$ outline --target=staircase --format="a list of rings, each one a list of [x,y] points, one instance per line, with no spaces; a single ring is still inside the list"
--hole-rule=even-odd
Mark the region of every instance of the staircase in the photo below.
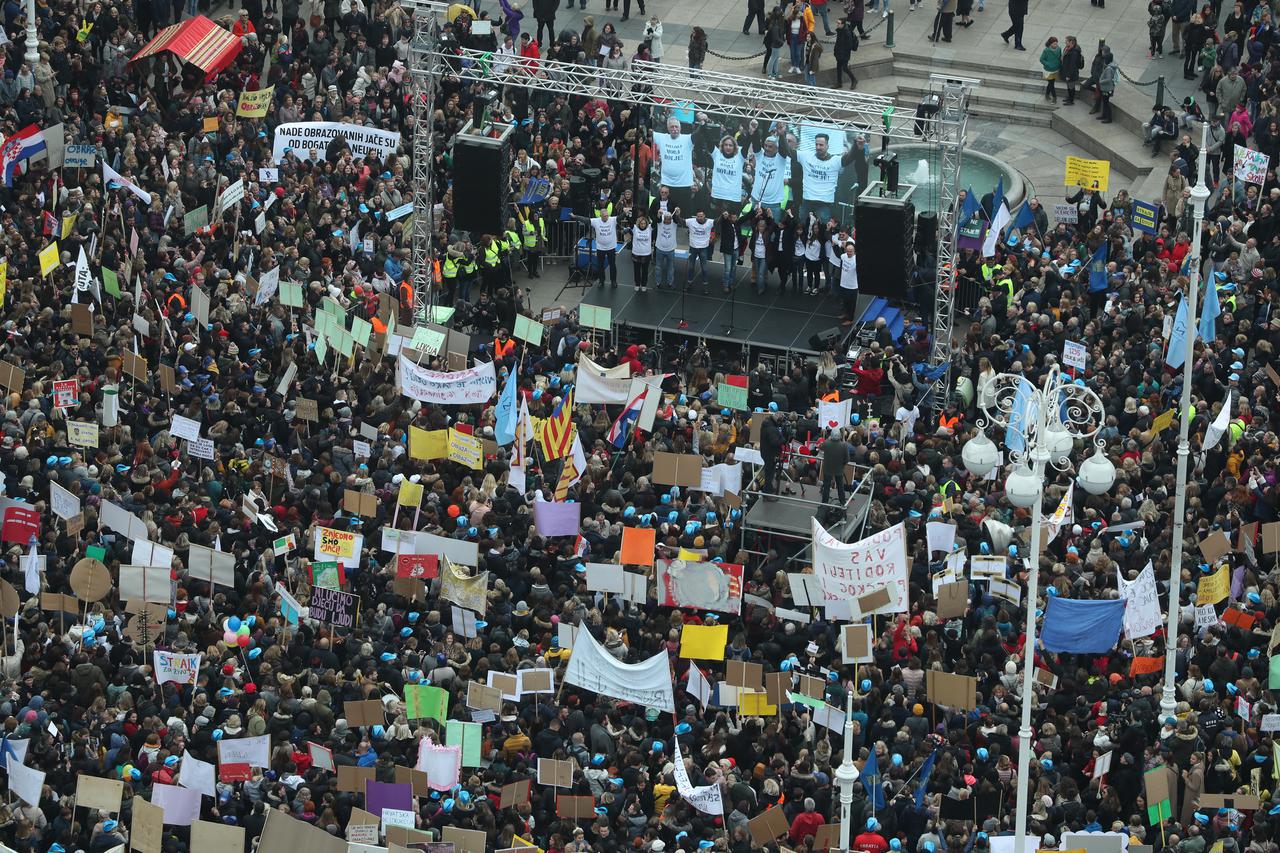
[[[1163,165],[1142,143],[1142,124],[1150,114],[1151,95],[1123,83],[1112,101],[1114,124],[1102,125],[1089,112],[1091,96],[1080,94],[1074,106],[1062,106],[1065,89],[1062,85],[1058,104],[1043,99],[1044,82],[1038,70],[1007,67],[947,56],[948,51],[940,47],[932,57],[921,57],[905,51],[894,52],[877,45],[878,50],[856,53],[853,67],[861,81],[857,91],[894,96],[903,110],[912,110],[929,91],[930,75],[949,72],[982,81],[982,86],[971,95],[969,115],[978,119],[1032,127],[1049,128],[1088,153],[1091,157],[1110,161],[1113,169],[1135,184],[1150,175],[1154,166]]]

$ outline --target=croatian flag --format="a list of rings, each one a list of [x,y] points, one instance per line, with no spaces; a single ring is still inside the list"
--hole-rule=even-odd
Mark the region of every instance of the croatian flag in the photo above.
[[[607,437],[609,442],[619,449],[623,447],[626,441],[629,428],[637,422],[647,394],[647,386],[632,397],[623,411],[611,426]]]
[[[43,133],[37,125],[31,124],[8,138],[0,149],[0,165],[3,169],[5,186],[12,186],[14,176],[20,162],[47,150]]]

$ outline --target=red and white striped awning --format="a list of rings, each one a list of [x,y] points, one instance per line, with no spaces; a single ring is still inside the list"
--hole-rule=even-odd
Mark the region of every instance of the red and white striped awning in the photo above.
[[[168,50],[186,62],[192,63],[206,72],[210,78],[225,68],[235,59],[242,47],[241,39],[204,16],[199,16],[165,28],[129,61],[133,62]]]

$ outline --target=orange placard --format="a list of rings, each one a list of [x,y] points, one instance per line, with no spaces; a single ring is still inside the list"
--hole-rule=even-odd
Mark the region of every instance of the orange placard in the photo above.
[[[646,528],[624,527],[623,532],[621,550],[621,563],[630,565],[653,566],[656,543],[656,533],[654,529]]]
[[[1165,657],[1162,655],[1155,657],[1151,657],[1137,656],[1132,659],[1130,675],[1135,676],[1160,672],[1164,667]]]

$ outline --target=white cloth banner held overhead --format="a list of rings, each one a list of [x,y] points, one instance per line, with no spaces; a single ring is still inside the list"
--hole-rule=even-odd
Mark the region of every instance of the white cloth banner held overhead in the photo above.
[[[379,159],[385,159],[396,152],[401,140],[401,133],[348,123],[328,122],[300,122],[279,125],[275,128],[273,142],[273,162],[279,163],[284,159],[286,147],[299,159],[308,160],[314,155],[316,159],[325,160],[330,142],[338,136],[343,136],[355,159],[362,159],[370,153],[376,154]]]
[[[1157,589],[1152,562],[1149,561],[1147,565],[1132,582],[1126,581],[1122,576],[1118,577],[1120,596],[1128,602],[1124,614],[1124,625],[1127,636],[1131,639],[1150,636],[1160,629],[1162,621]]]
[[[425,403],[448,405],[463,405],[485,403],[496,393],[497,385],[493,362],[486,362],[464,371],[448,372],[431,371],[414,364],[402,355],[399,359],[399,381],[402,394]]]
[[[667,654],[663,651],[638,664],[622,664],[598,644],[588,631],[580,630],[577,634],[573,651],[565,677],[565,682],[603,695],[668,712],[674,712],[674,698]]]
[[[603,368],[585,356],[580,357],[576,372],[576,384],[574,393],[575,403],[588,403],[626,405],[630,399],[631,382],[629,366],[625,364],[612,368]]]
[[[899,613],[908,610],[908,581],[910,566],[906,545],[905,525],[899,524],[852,544],[843,543],[831,536],[817,520],[812,519],[814,573],[822,586],[826,603],[845,602],[886,587],[891,598],[888,604],[862,616],[884,613]]]
[[[1214,420],[1206,430],[1202,451],[1206,453],[1216,447],[1221,440],[1222,436],[1226,433],[1230,423],[1232,407],[1232,392],[1228,390],[1227,397]]]
[[[719,784],[695,787],[691,783],[680,748],[679,738],[673,740],[674,756],[674,774],[679,795],[704,814],[723,815],[723,800]]]
[[[151,195],[131,180],[121,175],[104,161],[102,162],[103,176],[104,182],[115,182],[127,189],[140,199],[150,205],[151,201]]]

